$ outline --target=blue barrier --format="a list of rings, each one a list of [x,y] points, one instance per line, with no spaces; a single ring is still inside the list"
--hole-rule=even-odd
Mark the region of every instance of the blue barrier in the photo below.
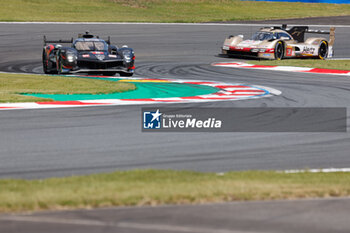
[[[284,2],[295,2],[312,3],[327,3],[344,4],[350,4],[350,0],[254,0],[257,1],[267,1]]]

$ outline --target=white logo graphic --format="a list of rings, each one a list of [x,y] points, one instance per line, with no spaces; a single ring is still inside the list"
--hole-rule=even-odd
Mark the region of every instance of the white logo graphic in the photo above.
[[[143,115],[143,125],[145,129],[157,129],[161,128],[161,117],[162,113],[159,112],[159,110],[158,108],[156,112],[144,112]]]
[[[104,60],[105,56],[106,55],[95,55],[97,59],[102,60]]]

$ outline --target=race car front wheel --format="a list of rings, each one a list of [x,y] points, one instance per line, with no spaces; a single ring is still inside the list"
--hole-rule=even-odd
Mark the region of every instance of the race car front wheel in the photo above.
[[[280,60],[283,59],[284,53],[284,46],[282,41],[278,41],[275,46],[275,58],[276,60]]]
[[[58,59],[57,60],[57,74],[60,75],[62,74],[63,68],[62,62],[60,58]]]
[[[46,55],[45,50],[43,50],[42,60],[43,66],[43,70],[45,74],[52,74],[56,73],[54,71],[49,69],[49,65],[52,66],[52,62],[48,59]]]
[[[49,70],[48,72],[48,67],[47,63],[48,61],[47,60],[43,60],[43,70],[45,74],[50,74]]]
[[[318,57],[323,60],[324,59],[327,57],[328,51],[328,45],[326,41],[321,41],[321,42],[318,52]]]

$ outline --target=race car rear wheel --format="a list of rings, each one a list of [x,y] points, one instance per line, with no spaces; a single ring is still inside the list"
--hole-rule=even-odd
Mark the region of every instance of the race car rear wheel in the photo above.
[[[323,60],[324,59],[327,57],[328,53],[328,45],[326,41],[321,41],[321,42],[318,52],[318,57]]]
[[[275,58],[276,60],[280,60],[283,59],[284,53],[284,46],[282,41],[278,41],[275,46]]]

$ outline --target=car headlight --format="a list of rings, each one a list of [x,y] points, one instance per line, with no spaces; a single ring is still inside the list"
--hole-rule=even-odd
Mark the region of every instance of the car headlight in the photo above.
[[[76,58],[74,54],[67,54],[67,61],[71,63],[72,62],[74,62]]]
[[[223,50],[230,50],[230,47],[226,45],[224,45],[223,48]]]
[[[128,55],[124,55],[124,58],[127,60],[131,60],[131,58],[129,54]]]
[[[126,62],[130,62],[132,58],[132,53],[130,51],[126,50],[127,51],[123,51],[123,55],[124,59]]]

